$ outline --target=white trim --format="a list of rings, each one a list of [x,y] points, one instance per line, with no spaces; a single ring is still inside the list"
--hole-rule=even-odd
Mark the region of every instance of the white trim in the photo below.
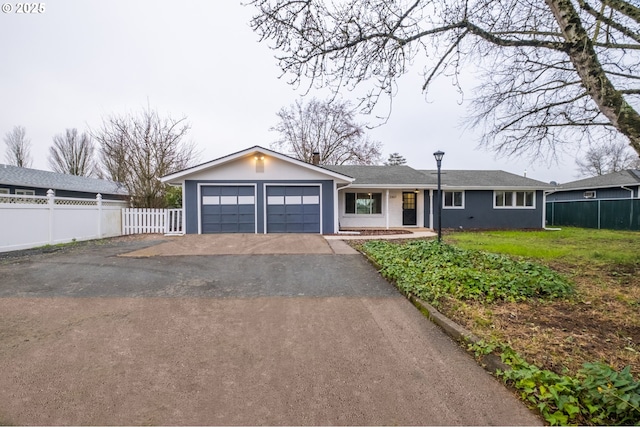
[[[202,191],[201,188],[206,186],[211,187],[219,187],[223,186],[230,187],[236,187],[240,186],[245,187],[253,187],[254,193],[254,197],[257,197],[257,184],[253,183],[212,183],[199,182],[197,185],[197,210],[198,230],[198,234],[202,234],[202,194],[201,196]],[[257,234],[257,205],[254,198],[254,233]],[[185,198],[183,194],[183,210],[184,208],[184,202]],[[183,212],[183,218],[185,216]]]
[[[390,229],[390,196],[389,189],[385,189],[385,213],[386,211],[385,219],[385,223],[386,229]],[[346,204],[346,199],[345,202]]]
[[[493,190],[493,209],[530,209],[535,210],[536,206],[537,192],[533,190]],[[533,192],[533,206],[517,206],[516,201],[517,197],[515,193],[519,192],[525,193],[529,192]],[[512,197],[512,204],[508,206],[500,206],[496,205],[496,193],[498,192],[508,193],[506,192],[514,193]],[[526,200],[526,193],[525,195],[525,202]]]
[[[433,229],[434,227],[434,192],[437,191],[433,189],[429,189],[429,228]]]
[[[276,158],[325,175],[332,178],[348,183],[354,182],[354,178],[314,165],[293,158],[259,146],[255,146],[199,165],[159,178],[164,183],[169,181],[182,180],[186,179],[189,175],[231,162],[240,158],[253,156],[258,153]]]
[[[263,185],[263,193],[265,200],[267,197],[267,187],[271,186],[274,187],[319,187],[319,225],[319,234],[323,234],[323,211],[322,188],[322,183],[290,183],[286,182],[282,183],[274,182],[265,182]],[[263,205],[263,234],[268,234],[267,223],[267,205],[266,201]],[[300,204],[303,204],[302,196],[285,196],[285,202],[287,201],[286,197],[301,197]],[[333,231],[337,233],[337,229]],[[334,183],[335,186],[335,180]]]
[[[461,210],[465,209],[465,207],[466,195],[464,190],[443,190],[442,193],[443,193],[442,202],[442,208],[445,209],[461,209]],[[462,193],[462,205],[460,206],[456,206],[454,205],[450,206],[446,206],[445,202],[446,200],[446,193]],[[454,202],[454,198],[452,198],[452,202]],[[495,196],[494,199],[495,201]]]

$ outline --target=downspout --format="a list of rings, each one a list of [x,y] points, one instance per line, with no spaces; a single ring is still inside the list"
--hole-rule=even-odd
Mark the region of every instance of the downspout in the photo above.
[[[629,228],[630,230],[633,223],[633,214],[634,214],[633,210],[633,206],[634,204],[632,200],[630,203],[630,213],[629,224]],[[623,186],[621,186],[621,190],[622,189],[630,191],[630,199],[632,199],[633,201],[634,195],[634,190],[630,188]]]

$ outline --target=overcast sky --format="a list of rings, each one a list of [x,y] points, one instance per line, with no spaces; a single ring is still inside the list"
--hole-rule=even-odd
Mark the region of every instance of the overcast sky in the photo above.
[[[148,104],[162,114],[178,118],[185,115],[192,126],[188,136],[200,149],[202,162],[256,145],[268,147],[277,135],[269,129],[277,123],[276,111],[291,104],[303,94],[279,78],[280,72],[268,44],[260,43],[248,24],[254,9],[233,0],[216,1],[196,0],[171,1],[161,0],[85,0],[79,1],[57,0],[42,3],[46,10],[40,14],[15,14],[16,2],[10,3],[15,12],[0,13],[0,44],[2,53],[0,71],[0,133],[2,137],[16,125],[24,126],[32,142],[33,168],[48,170],[48,148],[52,143],[52,137],[68,128],[77,128],[81,131],[101,126],[103,116],[141,111]],[[370,131],[371,138],[382,142],[385,160],[391,152],[398,152],[406,158],[410,166],[420,169],[435,169],[433,151],[444,150],[443,169],[501,169],[547,182],[553,180],[564,182],[576,179],[574,156],[569,154],[554,164],[541,159],[536,163],[523,158],[495,158],[492,153],[476,148],[478,136],[462,127],[467,105],[459,105],[460,97],[446,79],[441,79],[426,101],[421,91],[420,68],[416,68],[400,81],[391,116],[387,123]],[[0,163],[4,163],[5,143],[0,143]],[[341,95],[345,100],[354,95],[346,91]],[[362,117],[361,121],[376,122],[373,118]]]

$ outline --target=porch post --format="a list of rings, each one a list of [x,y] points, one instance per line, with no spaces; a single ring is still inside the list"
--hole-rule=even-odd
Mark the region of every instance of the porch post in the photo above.
[[[386,188],[385,193],[386,215],[385,222],[386,226],[386,230],[390,228],[390,214],[389,199],[390,201],[389,193],[389,189],[387,189]]]
[[[433,207],[433,189],[429,189],[429,228],[433,229],[434,228]]]

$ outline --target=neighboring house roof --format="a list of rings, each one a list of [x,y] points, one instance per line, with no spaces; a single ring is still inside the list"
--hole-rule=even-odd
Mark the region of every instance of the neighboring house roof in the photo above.
[[[412,186],[424,188],[425,187],[430,187],[437,184],[437,178],[430,179],[428,176],[410,167],[402,165],[394,166],[378,166],[356,165],[322,165],[323,168],[345,175],[355,178],[351,186],[361,187],[365,186],[386,187],[390,188]]]
[[[122,184],[111,181],[79,176],[58,173],[40,170],[0,164],[0,185],[6,185],[30,187],[82,192],[118,195],[128,195],[128,192]]]
[[[617,187],[640,184],[640,170],[625,170],[579,180],[563,184],[558,187],[557,191],[575,190],[601,188]]]
[[[160,178],[161,182],[176,183],[182,181],[190,175],[212,168],[228,163],[241,158],[258,154],[267,154],[279,159],[332,177],[345,182],[350,182],[354,179],[348,175],[344,175],[294,158],[256,145],[247,149],[242,150],[217,159],[170,174]]]
[[[464,189],[484,188],[497,189],[524,188],[531,189],[551,189],[555,186],[543,182],[522,176],[500,170],[441,170],[441,177],[442,185],[448,187],[452,187]],[[437,178],[437,170],[421,170],[421,172],[428,176]]]

